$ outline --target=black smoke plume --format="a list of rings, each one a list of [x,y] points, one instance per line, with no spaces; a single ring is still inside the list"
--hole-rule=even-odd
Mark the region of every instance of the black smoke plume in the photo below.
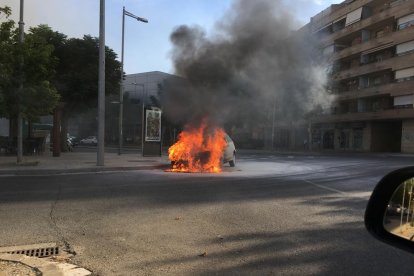
[[[273,111],[280,118],[294,120],[300,118],[317,106],[328,106],[330,100],[325,90],[326,78],[324,68],[314,47],[315,43],[309,34],[302,30],[298,30],[297,25],[281,2],[276,0],[235,0],[231,8],[220,21],[216,23],[213,33],[209,35],[200,26],[178,26],[170,36],[173,45],[172,56],[176,74],[187,80],[181,83],[174,82],[166,85],[163,106],[164,112],[171,121],[178,123],[198,123],[205,118],[214,124],[222,125],[226,123],[245,123],[266,120]]]

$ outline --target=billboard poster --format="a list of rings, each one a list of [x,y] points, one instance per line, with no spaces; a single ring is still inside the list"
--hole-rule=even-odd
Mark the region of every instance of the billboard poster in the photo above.
[[[161,110],[146,110],[146,114],[145,119],[146,117],[145,140],[147,142],[161,142]]]

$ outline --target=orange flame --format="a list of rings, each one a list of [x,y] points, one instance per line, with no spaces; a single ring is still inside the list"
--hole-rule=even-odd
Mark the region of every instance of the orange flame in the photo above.
[[[178,141],[168,149],[169,158],[172,162],[172,167],[170,171],[175,172],[203,172],[218,173],[222,171],[221,162],[223,151],[226,145],[224,129],[216,128],[211,131],[207,131],[207,123],[202,123],[200,127],[183,131],[179,134]]]

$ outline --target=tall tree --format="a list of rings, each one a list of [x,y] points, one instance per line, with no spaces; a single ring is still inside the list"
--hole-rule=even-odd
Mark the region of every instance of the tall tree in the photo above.
[[[7,109],[7,99],[6,95],[5,88],[10,85],[12,74],[12,59],[9,54],[12,48],[13,43],[12,38],[15,30],[14,21],[8,19],[11,14],[11,8],[7,7],[0,7],[0,16],[4,17],[7,19],[0,24],[0,116],[5,116],[5,114],[8,114]]]
[[[60,60],[57,77],[55,79],[55,84],[61,96],[64,103],[63,117],[62,127],[64,136],[67,132],[68,121],[71,116],[76,115],[97,106],[98,90],[99,39],[86,35],[82,39],[76,38],[69,39],[66,43],[61,56],[58,56]],[[106,54],[105,61],[106,65],[105,72],[105,85],[106,89],[105,94],[108,95],[114,93],[118,93],[119,89],[119,79],[121,67],[119,62],[116,59],[117,56],[112,49],[106,47]]]
[[[73,116],[96,107],[98,92],[98,79],[99,41],[97,38],[87,35],[82,38],[68,38],[63,34],[53,31],[48,27],[44,25],[40,25],[35,31],[54,46],[54,55],[57,59],[56,69],[56,73],[52,83],[57,89],[63,103],[62,126],[62,137],[61,141],[66,141],[68,120]],[[119,92],[120,71],[121,69],[120,62],[116,60],[117,56],[115,52],[106,46],[106,61],[105,78],[106,95]],[[61,146],[65,146],[64,142]]]
[[[50,113],[57,104],[58,100],[64,103],[62,128],[63,128],[61,141],[66,141],[67,125],[68,119],[73,115],[78,114],[96,106],[98,94],[98,79],[99,39],[86,35],[82,38],[67,38],[64,34],[54,31],[46,25],[40,25],[34,28],[30,28],[22,48],[18,44],[18,30],[15,26],[15,22],[10,19],[11,9],[7,7],[0,7],[0,15],[5,16],[6,20],[0,24],[0,117],[14,118],[17,113],[17,103],[21,102],[21,110],[25,119],[32,119],[38,116]],[[121,69],[120,62],[116,60],[117,56],[113,50],[106,46],[106,95],[118,93]],[[24,57],[25,64],[24,71],[24,90],[21,96],[18,92],[19,62],[20,55]]]
[[[59,64],[54,82],[68,111],[80,111],[91,107],[96,106],[96,101],[98,94],[98,80],[99,40],[86,34],[82,39],[76,38],[72,38],[67,40],[61,52],[56,54],[59,59]],[[106,75],[105,85],[107,94],[116,93],[119,89],[120,63],[116,59],[117,56],[112,49],[106,47],[106,68],[105,77]]]
[[[59,100],[59,96],[50,81],[53,77],[56,60],[52,54],[54,47],[33,29],[30,29],[23,44],[19,44],[18,39],[18,30],[15,25],[15,21],[8,19],[11,14],[11,9],[7,7],[1,7],[0,13],[6,17],[6,20],[0,24],[0,116],[15,119],[20,110],[24,119],[31,120],[41,115],[48,115],[54,108]],[[19,91],[19,85],[21,73],[20,62],[22,57],[24,61],[23,74],[23,90]]]

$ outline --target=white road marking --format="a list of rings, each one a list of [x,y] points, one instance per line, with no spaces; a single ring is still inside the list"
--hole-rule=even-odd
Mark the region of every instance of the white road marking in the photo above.
[[[371,192],[346,192],[333,188],[323,185],[314,183],[314,182],[307,180],[303,179],[303,181],[316,187],[333,192],[338,193],[344,196],[344,197],[359,198],[368,198],[371,194]]]

